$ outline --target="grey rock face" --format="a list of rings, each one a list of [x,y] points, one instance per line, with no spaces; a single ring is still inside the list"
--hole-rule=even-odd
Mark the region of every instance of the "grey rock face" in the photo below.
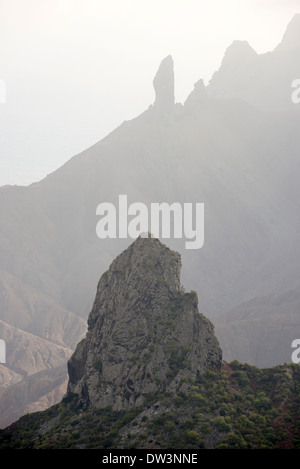
[[[68,391],[79,394],[82,406],[111,407],[119,410],[141,405],[147,394],[162,391],[174,393],[182,377],[195,378],[209,368],[220,369],[222,354],[211,323],[198,310],[197,305],[198,301],[196,292],[184,293],[180,285],[180,277],[181,261],[178,253],[169,249],[156,239],[150,238],[139,238],[113,261],[108,271],[103,274],[98,285],[95,301],[89,316],[87,337],[78,346],[68,363],[69,378]]]
[[[184,107],[192,108],[198,106],[202,102],[208,98],[206,90],[203,79],[198,80],[194,85],[194,89],[193,90],[187,98],[184,104],[186,106]]]
[[[174,90],[174,66],[172,57],[169,55],[162,61],[155,77],[153,81],[153,85],[155,90],[156,97],[154,107],[162,111],[167,111],[171,109],[174,105],[175,101]]]
[[[300,48],[300,14],[296,14],[292,19],[288,25],[282,41],[277,47],[276,50],[283,51],[285,51],[293,49]]]

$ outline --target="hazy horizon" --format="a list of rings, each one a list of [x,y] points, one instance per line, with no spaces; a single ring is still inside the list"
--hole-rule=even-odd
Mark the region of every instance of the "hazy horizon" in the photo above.
[[[1,56],[0,79],[6,82],[6,104],[0,104],[0,121],[2,128],[0,140],[1,164],[0,185],[11,184],[26,185],[39,180],[59,167],[72,157],[104,137],[124,121],[135,117],[145,110],[154,100],[152,81],[160,62],[166,55],[172,54],[175,65],[175,93],[177,102],[183,102],[192,90],[195,82],[202,78],[206,85],[220,65],[226,49],[235,40],[246,40],[260,54],[273,50],[281,40],[288,23],[296,13],[300,12],[300,0],[280,1],[232,0],[225,3],[217,0],[208,3],[193,0],[183,1],[138,1],[131,0],[110,2],[105,0],[100,3],[93,0],[83,1],[75,0],[45,1],[29,0],[27,2],[0,0],[0,46]]]

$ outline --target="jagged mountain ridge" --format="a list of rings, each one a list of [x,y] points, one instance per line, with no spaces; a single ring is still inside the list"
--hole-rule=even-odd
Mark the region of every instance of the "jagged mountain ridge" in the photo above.
[[[220,68],[213,76],[206,89],[208,95],[215,98],[228,99],[236,98],[241,99],[261,109],[275,111],[291,110],[298,111],[299,107],[292,102],[292,82],[300,77],[299,63],[300,47],[300,14],[296,14],[289,23],[281,43],[272,51],[262,54],[257,54],[247,41],[234,41],[227,49]]]
[[[299,49],[300,47],[300,13],[294,15],[292,19],[288,25],[282,40],[280,44],[277,46],[275,50],[288,50]]]

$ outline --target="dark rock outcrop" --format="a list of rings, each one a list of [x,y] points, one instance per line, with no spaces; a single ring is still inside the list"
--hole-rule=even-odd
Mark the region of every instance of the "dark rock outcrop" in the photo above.
[[[68,363],[69,377],[68,391],[78,394],[83,407],[90,405],[101,407],[112,406],[116,411],[142,405],[145,395],[162,391],[175,392],[182,377],[195,378],[210,369],[220,369],[222,354],[210,321],[198,312],[196,292],[184,293],[180,284],[181,259],[178,253],[169,249],[154,238],[139,238],[113,261],[109,269],[100,279],[94,304],[89,316],[87,337],[79,345]]]

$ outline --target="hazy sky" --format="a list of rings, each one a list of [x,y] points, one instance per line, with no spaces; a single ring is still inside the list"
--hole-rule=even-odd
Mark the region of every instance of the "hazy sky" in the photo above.
[[[152,81],[161,60],[171,53],[175,63],[175,83],[176,101],[183,102],[191,91],[195,82],[202,77],[206,83],[219,67],[226,48],[236,39],[247,40],[259,54],[274,49],[281,40],[287,25],[295,13],[300,13],[300,0],[67,0],[0,0],[0,84],[6,84],[6,104],[0,103],[0,184],[28,184],[39,179],[60,166],[72,156],[99,140],[125,120],[129,120],[144,111],[154,100]]]

